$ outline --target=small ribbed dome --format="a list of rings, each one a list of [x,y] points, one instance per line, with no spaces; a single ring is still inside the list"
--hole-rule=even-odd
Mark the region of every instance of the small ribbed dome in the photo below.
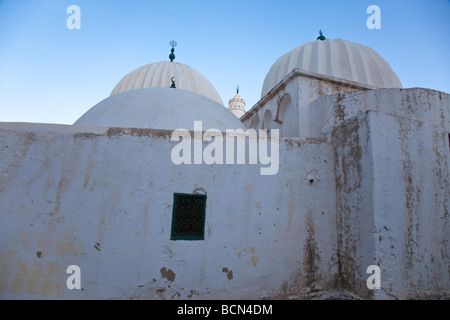
[[[136,89],[155,87],[170,87],[172,83],[171,78],[174,77],[174,81],[177,89],[187,90],[207,97],[223,105],[223,101],[215,88],[201,73],[186,65],[174,62],[161,61],[145,65],[129,73],[122,78],[112,91],[111,96],[120,93]]]
[[[322,41],[312,41],[302,45],[283,55],[273,64],[264,81],[261,97],[263,97],[287,75],[294,69],[297,68],[312,72],[343,79],[359,82],[381,88],[403,87],[401,82],[390,66],[375,50],[363,45],[340,39],[327,39]]]
[[[184,90],[157,87],[132,90],[111,96],[100,102],[89,110],[73,124],[79,126],[140,128],[174,130],[181,129],[194,130],[194,121],[202,121],[203,130],[212,128],[224,131],[228,129],[246,128],[237,118],[222,105],[201,95]]]

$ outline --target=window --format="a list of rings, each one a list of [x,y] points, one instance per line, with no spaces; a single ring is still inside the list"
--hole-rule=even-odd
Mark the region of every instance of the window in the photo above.
[[[279,123],[281,127],[280,135],[283,137],[296,137],[296,119],[294,116],[294,110],[292,100],[290,95],[287,93],[279,100],[277,115],[275,122]]]
[[[204,240],[205,211],[206,205],[206,195],[175,193],[174,194],[172,219],[171,236],[171,240]]]

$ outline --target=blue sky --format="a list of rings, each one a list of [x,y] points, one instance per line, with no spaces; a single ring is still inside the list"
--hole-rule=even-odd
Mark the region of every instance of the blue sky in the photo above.
[[[225,104],[234,96],[236,85],[240,85],[240,93],[247,103],[247,110],[259,100],[264,78],[273,63],[283,54],[306,42],[316,39],[320,28],[327,38],[340,38],[366,45],[374,49],[388,62],[399,77],[404,87],[421,87],[434,89],[450,93],[450,40],[450,0],[314,0],[226,0],[222,1],[180,0],[165,1],[137,0],[0,0],[0,121],[72,124],[88,109],[109,96],[113,88],[125,74],[145,64],[168,59],[171,39],[177,40],[176,62],[187,64],[201,73],[216,87]],[[366,27],[367,7],[374,4],[381,8],[381,30],[370,30]],[[70,30],[66,27],[67,9],[73,3],[81,9],[81,30]]]

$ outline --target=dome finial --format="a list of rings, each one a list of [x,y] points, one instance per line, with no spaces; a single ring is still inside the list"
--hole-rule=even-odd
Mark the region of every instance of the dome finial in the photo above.
[[[173,76],[171,79],[171,84],[170,88],[176,88],[175,81],[173,80],[174,78]]]
[[[321,29],[319,32],[319,34],[320,34],[318,38],[317,39],[317,40],[321,40],[322,41],[326,39],[325,35],[324,37]]]
[[[239,92],[239,84],[238,84],[236,89],[237,91],[238,94]]]
[[[173,40],[171,41],[170,42],[171,47],[172,45],[171,54],[169,56],[170,62],[173,62],[174,58],[175,60],[175,56],[174,52],[175,50],[174,48],[177,44],[178,43],[174,40]]]

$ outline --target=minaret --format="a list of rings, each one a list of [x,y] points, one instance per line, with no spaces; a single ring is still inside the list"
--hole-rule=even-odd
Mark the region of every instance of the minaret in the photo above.
[[[246,106],[245,100],[240,97],[239,92],[239,86],[237,86],[237,90],[236,94],[233,98],[229,100],[229,105],[228,109],[235,115],[239,118],[243,115],[245,114],[245,104]]]

